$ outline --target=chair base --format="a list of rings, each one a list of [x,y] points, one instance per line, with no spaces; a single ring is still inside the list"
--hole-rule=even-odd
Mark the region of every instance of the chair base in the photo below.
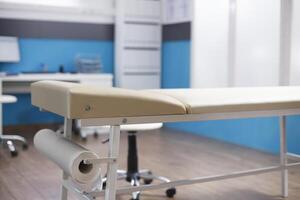
[[[136,136],[136,131],[128,131],[128,153],[127,166],[127,170],[117,170],[117,179],[120,180],[124,180],[128,182],[134,187],[139,186],[142,184],[147,185],[151,184],[154,180],[166,183],[171,182],[168,178],[160,176],[155,175],[150,171],[152,170],[139,170],[138,165],[138,154]],[[174,197],[176,193],[176,189],[174,188],[170,188],[166,190],[166,196],[170,198]],[[140,195],[140,191],[139,191],[132,193],[132,199],[130,200],[139,200]],[[105,189],[106,183],[106,177],[102,180],[103,184],[103,189]]]
[[[139,172],[132,174],[128,174],[126,170],[118,170],[117,172],[118,176],[117,179],[120,180],[124,180],[130,183],[132,187],[139,186],[142,184],[146,185],[150,184],[154,181],[159,181],[163,183],[171,182],[170,181],[168,178],[160,176],[155,175],[149,170],[140,170]],[[174,188],[170,188],[166,190],[166,196],[170,198],[174,197],[176,193],[176,189]],[[132,197],[131,200],[139,200],[140,194],[139,190],[138,192],[136,192],[132,193]],[[102,179],[103,185],[103,189],[105,189],[106,183],[106,177]]]
[[[13,142],[16,141],[20,142],[22,145],[23,150],[25,150],[29,147],[28,146],[26,139],[24,137],[17,135],[0,135],[0,141],[4,144],[6,144],[9,150],[12,157],[14,157],[18,155],[18,152]]]

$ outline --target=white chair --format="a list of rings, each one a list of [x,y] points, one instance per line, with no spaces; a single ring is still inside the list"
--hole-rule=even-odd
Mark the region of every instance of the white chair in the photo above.
[[[14,145],[13,141],[18,141],[22,143],[23,150],[28,148],[28,145],[24,137],[17,135],[3,135],[3,128],[2,123],[2,119],[1,117],[0,124],[0,142],[7,145],[12,157],[19,155]],[[1,104],[8,103],[14,103],[18,100],[17,99],[15,96],[7,95],[1,95],[0,98],[0,102]],[[3,118],[2,112],[1,110],[1,115]]]
[[[149,131],[156,130],[162,128],[163,124],[161,123],[150,123],[148,124],[141,124],[125,125],[121,125],[121,131],[128,132],[128,145],[127,166],[127,170],[118,170],[118,180],[125,180],[133,186],[140,186],[140,180],[142,180],[144,185],[151,184],[153,180],[157,180],[163,182],[171,182],[168,178],[160,176],[154,175],[150,169],[139,170],[138,165],[138,151],[136,137],[136,133],[143,131]],[[166,190],[166,196],[170,198],[174,197],[176,193],[176,188],[170,188]],[[140,192],[133,192],[131,200],[139,200]],[[106,184],[106,178],[104,178],[103,183],[104,183],[103,187],[105,188]]]

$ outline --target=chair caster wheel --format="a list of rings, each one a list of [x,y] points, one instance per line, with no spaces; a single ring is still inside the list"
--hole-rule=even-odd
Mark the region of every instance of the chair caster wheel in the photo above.
[[[11,157],[17,157],[18,156],[18,152],[16,151],[10,151]]]
[[[22,147],[23,150],[27,150],[28,148],[28,144],[23,144]]]
[[[166,196],[170,198],[173,198],[175,196],[176,192],[176,188],[170,188],[166,190]]]
[[[147,185],[151,184],[153,181],[153,179],[144,179],[144,184]]]
[[[144,178],[143,181],[145,185],[148,185],[152,183],[153,181],[153,179],[149,178]],[[148,175],[152,175],[152,172],[150,171],[149,170]]]
[[[105,190],[106,188],[106,181],[102,183],[102,189]]]

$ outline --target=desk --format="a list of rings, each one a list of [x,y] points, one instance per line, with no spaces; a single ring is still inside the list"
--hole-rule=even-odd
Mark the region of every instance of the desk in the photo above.
[[[112,87],[113,83],[113,78],[112,74],[80,74],[62,73],[44,74],[40,74],[36,73],[38,74],[23,74],[11,76],[5,76],[0,78],[2,82],[2,93],[11,93],[15,94],[26,93],[30,93],[30,84],[37,81],[44,80],[56,80],[63,81],[78,82],[86,84],[98,85],[102,87]]]
[[[97,85],[100,87],[113,87],[113,74],[84,74],[80,73],[76,74],[66,73],[52,73],[50,74],[38,73],[35,74],[22,74],[11,76],[5,76],[0,78],[0,94],[4,93],[17,94],[30,94],[30,87],[31,83],[38,81],[45,80],[57,80],[62,81],[77,82],[85,84]],[[2,104],[0,104],[0,136],[2,133]],[[85,131],[81,130],[81,134],[86,135],[88,130]]]

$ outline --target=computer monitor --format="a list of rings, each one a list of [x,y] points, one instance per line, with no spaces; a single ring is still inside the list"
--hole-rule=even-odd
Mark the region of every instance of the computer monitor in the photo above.
[[[20,54],[19,49],[18,38],[14,37],[2,36],[0,36],[0,62],[19,62],[20,60]]]

